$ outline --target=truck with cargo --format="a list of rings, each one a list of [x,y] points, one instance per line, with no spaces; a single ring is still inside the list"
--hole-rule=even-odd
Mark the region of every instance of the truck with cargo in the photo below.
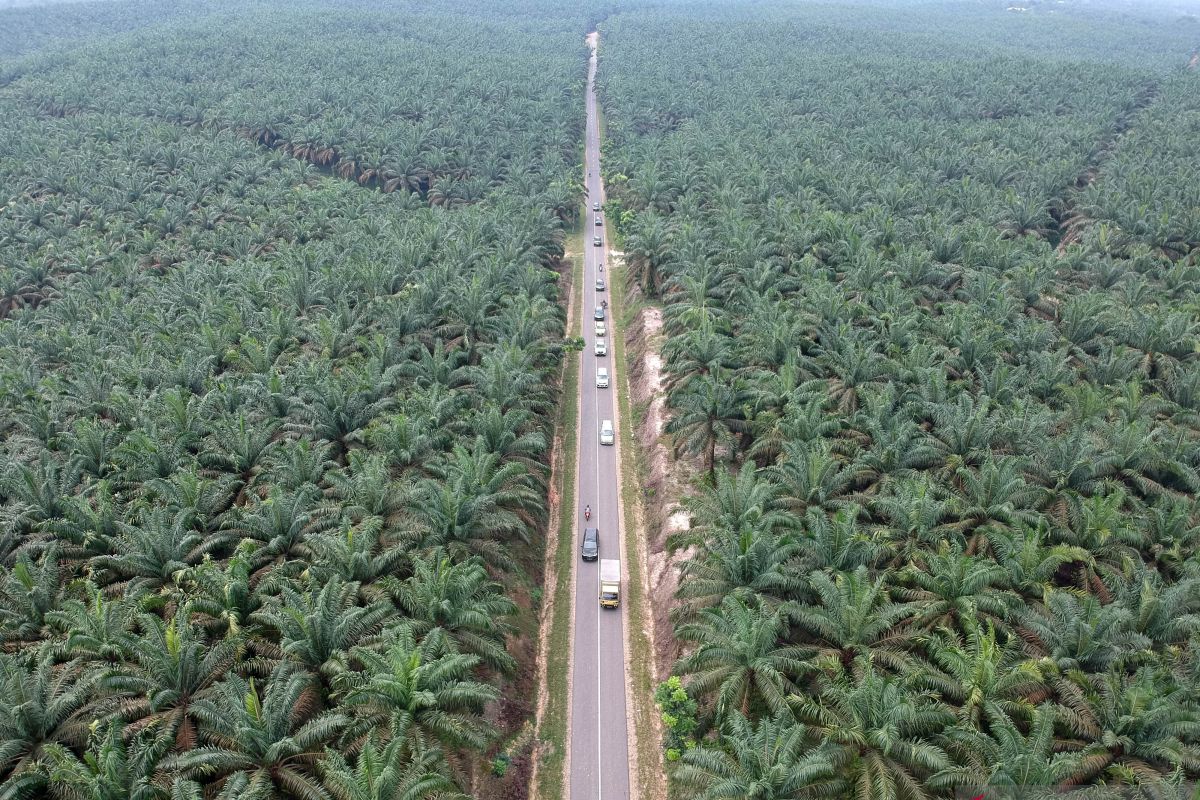
[[[618,608],[620,599],[620,561],[616,559],[600,559],[600,605],[604,608]]]

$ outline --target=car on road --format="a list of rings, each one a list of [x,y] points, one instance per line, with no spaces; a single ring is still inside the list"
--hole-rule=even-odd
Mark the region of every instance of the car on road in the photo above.
[[[595,283],[595,287],[596,291],[602,292],[606,290],[606,283],[604,278],[597,278]]]
[[[609,388],[609,375],[606,367],[598,367],[596,375],[596,388]]]
[[[587,528],[585,529],[581,548],[581,558],[585,561],[597,561],[599,550],[598,528]]]
[[[594,313],[594,320],[599,321],[604,321],[606,315],[604,306],[596,306]]]
[[[606,326],[604,322],[600,321],[595,323],[595,336],[600,337],[606,336]]]
[[[595,356],[602,357],[607,355],[607,348],[605,339],[601,338],[596,338],[594,349]]]
[[[592,206],[593,210],[593,211],[598,212],[601,210],[601,203],[598,201],[594,201]]]
[[[598,227],[603,225],[602,217],[597,215],[595,218],[595,222],[594,224]]]
[[[613,424],[611,420],[603,420],[601,424],[600,435],[600,445],[613,445],[615,438]]]
[[[596,247],[601,247],[603,244],[602,237],[596,235],[593,240],[593,245]]]

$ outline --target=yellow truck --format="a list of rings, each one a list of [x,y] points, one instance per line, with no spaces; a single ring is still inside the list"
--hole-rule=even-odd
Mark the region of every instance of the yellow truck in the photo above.
[[[620,600],[620,561],[616,559],[601,559],[600,564],[600,592],[599,597],[601,608],[618,608]]]

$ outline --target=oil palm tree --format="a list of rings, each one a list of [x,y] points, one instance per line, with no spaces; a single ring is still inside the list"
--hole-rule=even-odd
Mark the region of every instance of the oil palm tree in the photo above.
[[[739,447],[739,434],[747,430],[744,405],[751,399],[744,382],[737,378],[727,381],[708,375],[694,380],[671,401],[678,411],[666,426],[666,432],[675,437],[675,448],[677,455],[685,452],[702,455],[702,464],[711,481],[715,475],[718,448],[723,448],[731,458],[737,454]]]
[[[939,693],[943,700],[955,706],[959,724],[991,734],[998,728],[1025,722],[1035,713],[1032,699],[1043,687],[1042,676],[1037,664],[1022,657],[1018,650],[998,637],[994,626],[970,622],[965,625],[965,635],[944,629],[935,632],[925,640],[931,664],[915,673],[915,681]]]
[[[695,620],[681,625],[676,634],[682,641],[695,643],[696,649],[676,663],[676,673],[686,676],[689,689],[703,699],[711,699],[716,717],[720,720],[735,712],[747,715],[764,711],[776,713],[784,709],[788,694],[795,689],[796,683],[808,670],[806,649],[787,644],[787,608],[770,609],[755,600],[729,596],[717,607],[701,611]]]
[[[436,747],[409,754],[404,753],[405,742],[400,739],[392,739],[383,743],[371,736],[352,762],[335,750],[329,750],[321,764],[322,782],[336,800],[466,800],[468,796],[459,792],[454,783],[448,776],[442,753]]]
[[[174,737],[176,748],[189,749],[198,742],[196,703],[212,695],[216,686],[239,661],[244,645],[239,638],[228,638],[211,643],[201,630],[189,620],[190,610],[186,606],[178,609],[168,623],[152,614],[141,614],[137,620],[141,636],[134,643],[133,658],[109,668],[99,676],[99,684],[109,696],[103,704],[129,723],[128,730],[134,732],[152,726]]]
[[[48,777],[39,764],[47,757],[47,749],[54,745],[78,746],[87,740],[87,728],[91,718],[86,709],[92,698],[96,679],[86,669],[86,663],[78,659],[57,665],[52,653],[44,652],[33,657],[0,655],[0,772],[13,796],[35,796],[46,789]]]
[[[309,676],[285,664],[274,670],[261,693],[253,678],[248,681],[232,673],[213,689],[212,696],[196,702],[193,712],[200,723],[198,745],[171,756],[163,765],[187,778],[200,779],[217,790],[233,778],[245,780],[241,797],[268,798],[281,795],[312,800],[323,800],[330,797],[315,773],[323,746],[337,739],[350,720],[342,713],[321,710]]]
[[[697,800],[732,800],[736,798],[752,798],[756,800],[787,800],[813,790],[819,791],[833,775],[834,767],[827,748],[814,746],[809,730],[785,712],[753,722],[734,710],[724,722],[720,746],[705,742],[683,754],[674,776],[680,785],[689,789]]]
[[[418,641],[410,630],[402,626],[393,629],[379,650],[358,647],[350,655],[360,667],[339,677],[338,689],[343,698],[340,707],[356,717],[352,731],[362,734],[375,730],[403,743],[404,753],[410,757],[438,743],[454,748],[482,749],[491,738],[492,731],[481,715],[485,705],[499,698],[499,692],[492,686],[472,680],[472,672],[481,662],[477,656],[452,652],[446,633],[437,629]]]
[[[59,744],[47,745],[43,768],[47,777],[46,794],[55,800],[73,800],[84,797],[100,800],[170,800],[169,790],[157,780],[160,763],[174,743],[172,738],[155,731],[142,731],[127,741],[119,724],[109,720],[93,734],[82,759],[69,749]]]
[[[344,583],[339,577],[333,577],[321,586],[304,591],[286,585],[282,587],[277,601],[266,605],[252,618],[255,623],[277,634],[266,641],[258,641],[255,646],[274,659],[301,666],[326,687],[330,687],[339,675],[348,669],[348,653],[351,648],[366,641],[379,632],[394,614],[394,608],[385,601],[378,601],[368,606],[358,604],[359,588],[355,583]]]
[[[397,607],[403,611],[415,635],[423,637],[438,629],[445,632],[458,650],[478,657],[491,668],[507,673],[516,668],[516,660],[505,650],[505,638],[513,629],[505,620],[518,612],[515,604],[501,592],[501,586],[490,579],[482,562],[475,559],[456,563],[444,551],[435,549],[424,556],[415,558],[412,563],[412,575],[403,581],[384,580]]]
[[[814,652],[838,669],[855,669],[868,662],[901,672],[906,671],[914,664],[908,645],[917,633],[913,624],[921,609],[914,603],[892,601],[887,583],[883,576],[872,579],[864,565],[852,572],[833,575],[817,572],[809,576],[809,587],[818,602],[794,606],[789,611],[798,628],[807,634],[803,641],[811,643]]]
[[[927,695],[909,694],[897,680],[877,673],[867,663],[852,672],[862,677],[852,681],[848,673],[826,681],[818,696],[795,695],[788,701],[798,720],[810,726],[813,733],[826,741],[836,780],[826,791],[860,797],[929,799],[968,781],[970,772],[956,765],[944,748],[935,739],[952,725],[955,715],[944,705]]]

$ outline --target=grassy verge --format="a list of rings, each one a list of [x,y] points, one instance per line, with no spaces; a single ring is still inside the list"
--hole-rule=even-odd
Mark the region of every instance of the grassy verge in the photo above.
[[[562,437],[561,459],[554,480],[554,488],[559,498],[559,522],[552,568],[555,576],[552,614],[549,623],[546,674],[546,709],[539,734],[541,758],[534,795],[535,800],[558,800],[564,796],[564,764],[568,740],[567,719],[569,698],[570,636],[572,617],[571,579],[573,566],[572,525],[575,515],[575,493],[578,403],[579,359],[574,352],[566,358],[563,371],[561,399],[557,424]],[[571,288],[568,303],[577,308],[577,292],[582,291],[584,230],[582,223],[571,234],[574,251]],[[581,316],[577,313],[567,336],[581,336]]]
[[[660,740],[655,723],[656,708],[653,701],[654,683],[654,653],[649,631],[652,622],[648,609],[648,599],[644,590],[646,565],[643,560],[643,544],[639,538],[644,532],[645,513],[641,501],[643,464],[635,434],[638,428],[631,404],[630,369],[624,338],[614,333],[612,340],[617,364],[619,413],[621,421],[621,493],[625,526],[625,556],[628,576],[627,580],[630,658],[630,694],[638,752],[638,782],[644,797],[656,797],[663,781]],[[615,268],[610,258],[611,301],[614,319],[621,320],[621,330],[628,330],[638,311],[637,305],[629,302],[625,292],[625,268]]]

